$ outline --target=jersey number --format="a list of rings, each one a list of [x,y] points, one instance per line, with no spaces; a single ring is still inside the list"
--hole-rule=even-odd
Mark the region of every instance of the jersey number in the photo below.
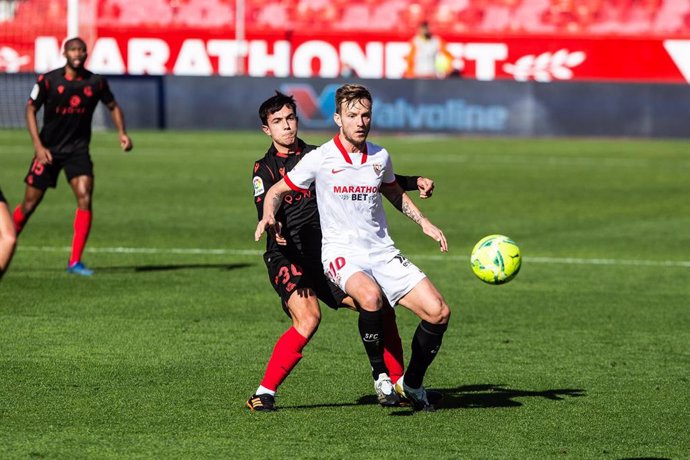
[[[276,285],[280,283],[287,286],[286,287],[287,292],[291,292],[295,288],[296,284],[292,282],[290,282],[291,276],[299,276],[303,274],[300,268],[293,264],[289,266],[284,266],[280,267],[278,274],[275,278],[274,283]]]
[[[45,166],[37,160],[34,160],[33,165],[32,163],[31,171],[34,175],[38,175],[39,176],[44,172]]]
[[[337,272],[345,266],[346,262],[344,258],[342,257],[338,257],[331,262],[330,261],[329,268],[329,274],[332,280],[335,280],[337,277]]]

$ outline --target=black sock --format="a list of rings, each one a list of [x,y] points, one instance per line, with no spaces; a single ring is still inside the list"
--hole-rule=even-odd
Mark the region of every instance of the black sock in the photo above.
[[[432,324],[425,321],[421,321],[416,330],[412,342],[412,352],[409,364],[404,376],[404,381],[407,386],[411,388],[417,388],[421,387],[426,371],[436,356],[441,346],[443,336],[448,326],[447,324]]]
[[[373,312],[364,310],[359,310],[359,316],[358,325],[361,338],[372,368],[372,374],[374,379],[378,378],[379,374],[388,372],[383,359],[383,315],[381,310]]]

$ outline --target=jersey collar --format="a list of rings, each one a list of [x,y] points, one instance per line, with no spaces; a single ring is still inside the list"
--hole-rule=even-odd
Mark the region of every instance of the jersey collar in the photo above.
[[[339,135],[335,135],[333,139],[336,146],[343,156],[345,160],[348,164],[353,164],[353,163],[349,154],[344,147],[342,143],[339,138]],[[365,163],[367,159],[367,145],[365,142],[365,150],[362,154],[361,160],[361,164]]]
[[[293,155],[298,156],[303,152],[307,144],[299,138],[297,138],[296,146],[295,150],[286,153],[282,153],[278,151],[272,142],[267,152],[268,153],[274,155],[281,158],[286,158]]]

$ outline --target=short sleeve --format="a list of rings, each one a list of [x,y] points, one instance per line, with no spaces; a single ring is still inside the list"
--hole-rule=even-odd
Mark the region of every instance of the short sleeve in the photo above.
[[[392,158],[391,160],[390,154],[386,154],[386,163],[384,169],[384,173],[382,179],[383,183],[390,184],[396,182],[396,178],[393,169]]]
[[[317,173],[320,168],[324,154],[320,147],[305,154],[303,158],[299,162],[292,170],[285,175],[285,181],[294,191],[306,191],[316,179]]]
[[[34,105],[38,109],[44,104],[47,97],[48,89],[48,81],[45,75],[40,75],[38,78],[31,91],[28,103]]]
[[[109,85],[107,81],[104,77],[100,77],[99,88],[100,86],[100,101],[106,105],[109,104],[115,100],[114,96],[110,89]]]
[[[263,217],[263,201],[268,190],[275,182],[273,175],[266,164],[260,161],[256,161],[253,168],[252,180],[254,196],[254,200],[257,211],[258,221]]]

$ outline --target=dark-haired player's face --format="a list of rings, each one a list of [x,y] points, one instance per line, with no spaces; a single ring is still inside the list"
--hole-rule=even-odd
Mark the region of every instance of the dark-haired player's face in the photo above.
[[[87,57],[87,51],[85,45],[81,42],[77,40],[73,40],[75,41],[68,42],[66,46],[63,54],[67,60],[67,65],[71,68],[75,70],[83,68]]]
[[[354,145],[361,145],[366,140],[371,127],[372,117],[372,105],[370,101],[366,99],[359,99],[349,103],[345,102],[341,104],[341,110],[340,115],[336,113],[334,117],[336,124],[338,124],[345,139]]]
[[[271,137],[279,151],[285,151],[294,149],[297,136],[298,126],[298,120],[296,115],[293,110],[289,105],[284,105],[282,109],[267,116],[267,124],[262,126],[262,130]]]

